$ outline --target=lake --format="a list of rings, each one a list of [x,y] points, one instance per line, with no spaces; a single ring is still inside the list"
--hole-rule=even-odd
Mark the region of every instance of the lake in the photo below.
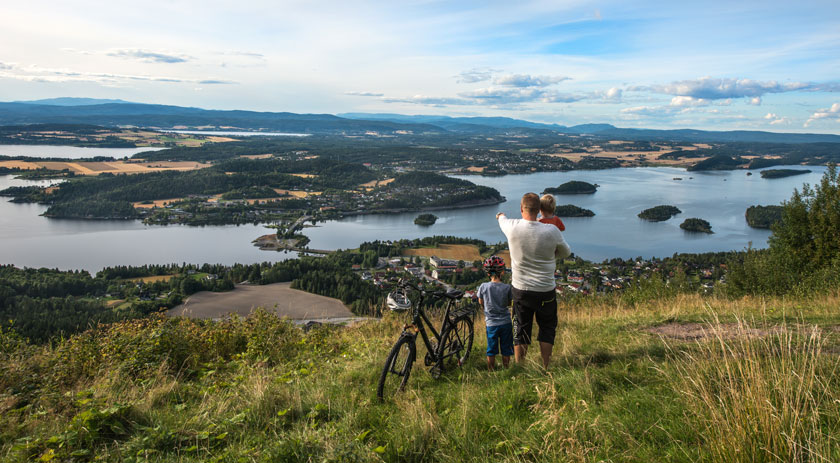
[[[309,246],[315,249],[352,248],[365,241],[445,235],[479,238],[490,244],[505,241],[495,219],[496,213],[500,211],[513,218],[520,218],[519,200],[524,193],[531,191],[539,194],[545,187],[556,186],[570,180],[581,180],[601,185],[593,195],[557,195],[557,205],[572,204],[595,211],[596,216],[591,218],[562,218],[568,229],[563,233],[574,253],[586,259],[598,261],[614,257],[666,257],[678,252],[698,252],[744,250],[750,243],[757,248],[766,247],[769,230],[753,229],[747,225],[744,214],[749,205],[771,205],[789,199],[793,191],[804,183],[817,183],[827,168],[823,166],[809,166],[810,174],[771,180],[761,178],[758,170],[748,177],[745,171],[688,172],[679,168],[626,168],[605,170],[540,173],[499,177],[459,176],[472,182],[496,188],[509,200],[505,203],[477,208],[434,212],[439,218],[435,226],[423,227],[412,223],[417,213],[359,216],[328,222],[303,232],[312,239]],[[676,205],[683,213],[665,222],[649,222],[636,217],[641,210],[661,204]],[[680,223],[691,216],[710,221],[714,234],[690,233],[679,228]]]
[[[121,148],[83,147],[51,145],[0,145],[0,156],[23,156],[37,158],[51,158],[74,159],[92,158],[98,156],[118,158],[116,159],[126,158],[138,153],[166,149],[161,147]]]
[[[148,226],[139,221],[98,221],[51,219],[39,216],[47,207],[35,204],[18,204],[7,202],[8,198],[0,197],[0,264],[13,264],[17,266],[58,268],[63,270],[84,269],[94,273],[106,266],[180,263],[254,263],[267,261],[274,262],[296,257],[296,253],[273,252],[261,251],[250,243],[256,237],[273,232],[265,227],[252,225],[191,227],[183,226]],[[39,182],[14,180],[12,175],[0,176],[0,190],[13,186],[40,184],[49,185],[50,181]]]
[[[810,166],[811,174],[772,180],[762,179],[757,170],[749,177],[745,171],[687,172],[682,169],[661,167],[543,173],[497,177],[463,176],[468,180],[498,189],[509,201],[497,205],[433,212],[441,218],[431,228],[414,225],[415,213],[357,216],[324,223],[303,230],[311,239],[309,246],[315,249],[353,248],[366,241],[449,235],[479,238],[491,244],[505,240],[494,220],[499,210],[511,217],[519,217],[519,198],[527,191],[539,192],[570,180],[582,180],[601,185],[596,194],[558,196],[558,204],[571,203],[595,211],[593,218],[564,218],[567,228],[564,234],[574,252],[584,258],[597,261],[612,257],[669,256],[677,252],[696,252],[742,250],[751,242],[754,248],[765,247],[770,231],[750,228],[743,217],[749,205],[779,204],[804,183],[817,183],[827,168]],[[147,226],[138,221],[92,221],[49,219],[39,216],[47,207],[39,205],[9,203],[0,198],[0,264],[97,271],[106,266],[160,263],[248,263],[286,260],[296,254],[261,250],[251,245],[251,240],[272,230],[256,225],[191,227],[185,226]],[[672,204],[684,212],[668,221],[653,223],[635,217],[641,210],[661,204]],[[690,233],[680,229],[679,224],[689,216],[709,220],[715,233],[711,235]],[[50,184],[46,182],[13,180],[13,176],[0,176],[0,189],[15,185]]]

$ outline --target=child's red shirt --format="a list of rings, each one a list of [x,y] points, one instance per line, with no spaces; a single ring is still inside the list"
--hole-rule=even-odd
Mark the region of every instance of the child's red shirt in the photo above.
[[[539,222],[548,224],[552,224],[556,226],[561,231],[565,231],[565,226],[561,219],[556,216],[554,216],[550,218],[541,218],[540,217]]]

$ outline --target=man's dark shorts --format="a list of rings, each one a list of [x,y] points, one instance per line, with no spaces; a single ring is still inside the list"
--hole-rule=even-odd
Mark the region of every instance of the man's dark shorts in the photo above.
[[[535,317],[539,328],[537,340],[554,345],[556,329],[558,322],[557,313],[556,294],[554,290],[545,292],[527,291],[512,288],[514,323],[514,345],[530,345],[533,321]]]

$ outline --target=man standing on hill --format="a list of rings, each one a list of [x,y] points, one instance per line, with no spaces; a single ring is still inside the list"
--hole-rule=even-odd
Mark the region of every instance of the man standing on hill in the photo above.
[[[526,193],[522,198],[520,206],[522,219],[509,219],[501,212],[496,215],[500,227],[508,241],[511,256],[513,309],[514,315],[514,354],[516,363],[521,363],[524,359],[531,341],[533,319],[536,318],[539,328],[538,339],[544,367],[548,367],[553,347],[558,319],[554,275],[557,260],[564,258],[572,253],[557,226],[538,222],[537,217],[540,211],[540,197],[533,193]]]

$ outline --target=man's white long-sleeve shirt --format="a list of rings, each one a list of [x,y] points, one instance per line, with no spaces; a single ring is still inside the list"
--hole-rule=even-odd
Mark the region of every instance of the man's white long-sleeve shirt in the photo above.
[[[571,254],[570,248],[559,229],[555,225],[520,219],[511,219],[501,215],[498,219],[500,228],[507,238],[511,256],[512,282],[513,287],[520,290],[543,292],[555,289],[554,273],[557,260],[567,257]]]

